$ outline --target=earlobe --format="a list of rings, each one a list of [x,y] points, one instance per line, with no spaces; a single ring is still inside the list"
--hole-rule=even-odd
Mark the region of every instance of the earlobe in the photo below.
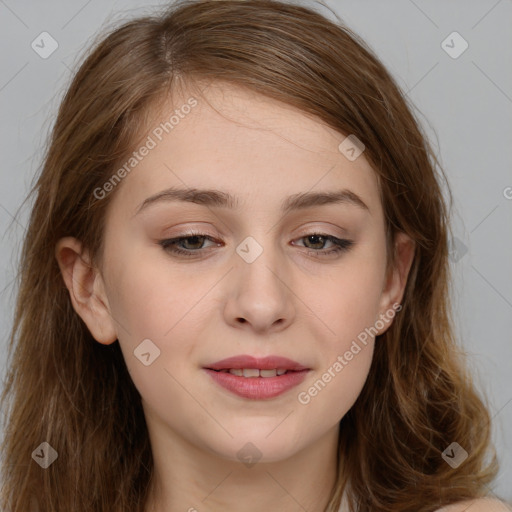
[[[415,249],[415,241],[403,232],[398,232],[395,237],[394,249],[395,251],[395,263],[393,268],[389,272],[382,292],[380,308],[381,315],[391,310],[398,311],[397,305],[401,304],[410,271],[414,259]],[[388,329],[392,322],[389,322],[379,335],[384,333]]]
[[[93,337],[102,344],[112,344],[117,338],[114,323],[109,310],[108,300],[105,293],[101,274],[91,264],[88,252],[82,248],[82,244],[76,238],[68,237],[60,239],[56,246],[55,255],[58,263],[74,309],[86,324]]]

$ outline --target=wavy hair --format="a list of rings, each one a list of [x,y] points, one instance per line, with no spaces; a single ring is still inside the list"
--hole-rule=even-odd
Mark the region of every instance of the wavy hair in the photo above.
[[[416,251],[403,298],[403,309],[377,341],[368,378],[357,401],[340,422],[338,475],[326,512],[337,512],[345,489],[352,512],[430,512],[443,505],[484,495],[499,469],[491,439],[488,404],[475,388],[464,353],[455,340],[451,316],[449,250],[451,196],[444,174],[407,98],[368,46],[344,24],[331,21],[312,8],[271,0],[185,0],[160,13],[125,22],[94,44],[76,73],[63,98],[48,145],[43,166],[27,198],[35,198],[21,255],[17,302],[9,348],[8,372],[1,402],[7,423],[2,448],[2,486],[0,506],[4,512],[144,512],[153,470],[153,459],[140,397],[128,373],[118,342],[107,346],[97,343],[73,308],[55,257],[56,242],[65,235],[79,238],[97,263],[101,258],[105,213],[116,191],[101,201],[92,200],[95,189],[102,186],[141,138],[152,108],[184,79],[190,88],[205,80],[233,84],[272,98],[323,121],[343,134],[354,134],[366,145],[365,155],[377,174],[386,223],[389,266],[394,264],[393,240],[396,232],[406,232],[416,243]],[[45,440],[58,452],[59,461],[44,470],[31,459],[32,452]],[[468,452],[468,458],[454,470],[440,455],[454,440]],[[441,190],[445,183],[450,204]]]

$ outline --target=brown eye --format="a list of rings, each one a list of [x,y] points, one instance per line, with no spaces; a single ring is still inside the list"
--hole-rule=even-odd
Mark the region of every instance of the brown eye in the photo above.
[[[176,254],[187,256],[197,256],[204,252],[208,248],[204,246],[205,241],[216,242],[213,238],[205,234],[197,233],[193,233],[183,236],[159,241],[159,243],[165,251]],[[219,245],[217,242],[210,245]]]
[[[323,245],[329,240],[325,237],[321,235],[310,235],[303,238],[308,241],[305,245],[307,247],[313,249],[324,249]]]
[[[310,250],[307,252],[315,256],[322,255],[335,255],[344,251],[347,251],[354,243],[353,241],[345,239],[340,239],[331,235],[316,233],[314,233],[300,238],[299,240],[303,240],[305,249],[306,248]],[[332,247],[324,250],[324,248],[326,243],[332,243]]]

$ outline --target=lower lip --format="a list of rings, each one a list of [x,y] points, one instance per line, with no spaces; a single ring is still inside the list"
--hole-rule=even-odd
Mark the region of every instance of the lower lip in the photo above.
[[[213,379],[218,384],[229,391],[241,397],[255,400],[268,399],[273,398],[282,394],[300,384],[305,378],[309,370],[296,371],[287,373],[280,376],[272,377],[240,377],[227,372],[216,371],[209,369],[204,369]]]

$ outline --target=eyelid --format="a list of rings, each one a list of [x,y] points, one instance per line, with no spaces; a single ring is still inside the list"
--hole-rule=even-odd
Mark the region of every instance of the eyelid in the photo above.
[[[190,230],[181,232],[175,235],[163,237],[167,240],[175,240],[184,239],[195,236],[205,238],[214,241],[218,236],[210,233],[192,228]],[[317,229],[313,228],[309,229],[305,229],[300,233],[295,236],[292,241],[310,236],[322,236],[326,238],[344,239],[348,235],[336,235],[325,231],[319,228]]]
[[[201,233],[197,231],[190,231],[187,233],[183,233],[178,236],[158,241],[163,250],[178,258],[181,256],[191,259],[195,258],[200,259],[204,255],[210,252],[211,248],[219,245],[215,238],[205,233]],[[325,233],[320,230],[312,230],[301,236],[295,237],[292,241],[305,239],[311,236],[321,237],[334,246],[328,249],[313,249],[299,245],[299,247],[304,247],[303,253],[320,259],[340,257],[351,249],[355,245],[355,241],[345,238],[341,238]],[[178,247],[182,240],[195,237],[200,238],[212,242],[212,245],[195,249],[185,249]]]
[[[331,236],[339,238],[349,237],[349,233],[347,229],[343,228],[339,225],[328,222],[324,222],[318,223],[318,222],[312,225],[311,223],[299,227],[297,230],[299,234],[298,236],[306,236],[312,234],[322,234],[325,236]]]

